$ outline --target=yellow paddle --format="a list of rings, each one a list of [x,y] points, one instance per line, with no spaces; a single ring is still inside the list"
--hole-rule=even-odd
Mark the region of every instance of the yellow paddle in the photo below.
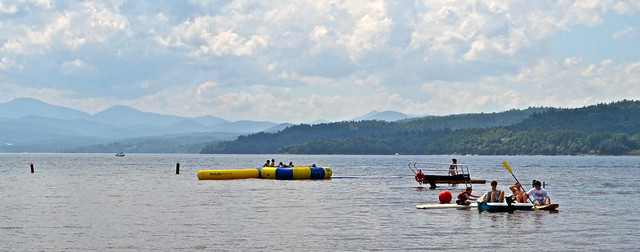
[[[526,192],[522,185],[518,180],[514,174],[509,164],[505,161],[502,162],[503,165],[506,169],[514,178],[520,185],[522,189],[522,190]],[[529,197],[528,193],[527,196],[529,200],[529,201],[533,203]],[[538,208],[536,207],[535,207],[536,209]]]

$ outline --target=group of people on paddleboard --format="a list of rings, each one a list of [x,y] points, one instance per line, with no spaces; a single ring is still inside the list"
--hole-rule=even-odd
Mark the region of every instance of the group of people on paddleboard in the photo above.
[[[533,188],[525,192],[521,184],[517,182],[509,188],[512,193],[510,197],[513,202],[526,203],[529,199],[534,204],[538,206],[551,204],[550,196],[546,190],[541,187],[541,182],[539,181],[533,180]],[[497,181],[491,181],[491,190],[485,194],[482,200],[483,203],[492,202],[504,202],[505,196],[504,191],[497,189]],[[465,191],[461,192],[457,197],[456,204],[461,205],[469,205],[471,200],[477,200],[481,196],[473,195],[471,187],[467,187]]]

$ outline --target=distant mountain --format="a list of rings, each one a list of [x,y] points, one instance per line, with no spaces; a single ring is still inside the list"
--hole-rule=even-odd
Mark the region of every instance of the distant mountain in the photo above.
[[[201,147],[187,147],[188,142],[202,146],[202,139],[197,136],[206,136],[209,142],[214,141],[218,138],[227,140],[231,136],[254,133],[269,130],[278,125],[272,122],[254,121],[249,120],[232,122],[209,115],[193,118],[160,114],[140,111],[127,106],[117,105],[93,115],[73,109],[52,105],[32,98],[19,98],[12,101],[0,104],[0,152],[64,152],[86,148],[97,150],[101,148],[87,147],[105,142],[113,142],[133,138],[164,139],[168,142],[181,137],[185,140],[174,141],[182,143],[180,149],[198,149],[192,152],[198,153]],[[155,147],[140,143],[135,152],[155,151],[171,151],[171,148]],[[154,140],[143,140],[149,142]]]
[[[390,121],[396,121],[410,118],[417,117],[418,116],[412,115],[408,115],[403,113],[392,111],[385,111],[381,112],[377,111],[373,111],[368,113],[362,116],[357,117],[352,119],[352,121],[373,120]]]
[[[283,124],[279,124],[265,130],[263,131],[266,132],[277,132],[283,130],[288,127],[293,126],[294,126],[294,124],[288,123],[281,123]]]
[[[209,127],[210,131],[218,132],[239,133],[252,133],[264,131],[279,124],[276,123],[261,121],[255,121],[241,120],[241,121],[219,124]]]
[[[104,141],[97,143],[89,144],[73,148],[66,148],[60,152],[81,153],[115,153],[119,152],[132,153],[197,153],[205,146],[210,143],[225,140],[231,140],[237,137],[239,134],[225,133],[192,133],[188,134],[182,134],[168,135],[149,137],[143,137],[129,138],[116,141]]]
[[[142,112],[127,106],[117,105],[101,112],[95,114],[93,118],[97,121],[114,125],[120,127],[127,127],[137,125],[142,125],[169,126],[177,123],[187,118],[177,116],[165,115],[147,112]]]
[[[316,124],[328,123],[332,123],[330,121],[321,119],[320,120],[316,120],[305,124],[315,125]]]
[[[0,103],[0,118],[11,118],[15,119],[27,116],[37,116],[61,119],[83,119],[88,120],[93,116],[87,113],[65,107],[48,104],[36,99],[28,98],[18,98],[14,100],[6,103]]]
[[[192,118],[192,120],[202,125],[209,126],[217,125],[218,124],[228,123],[230,122],[224,119],[208,115],[206,116]]]

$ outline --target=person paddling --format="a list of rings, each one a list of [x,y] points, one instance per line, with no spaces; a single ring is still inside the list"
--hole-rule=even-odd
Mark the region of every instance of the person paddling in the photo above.
[[[541,182],[539,181],[534,181],[533,184],[534,188],[530,189],[527,193],[532,199],[533,202],[536,206],[547,205],[551,204],[550,196],[546,190],[542,188],[541,187]]]

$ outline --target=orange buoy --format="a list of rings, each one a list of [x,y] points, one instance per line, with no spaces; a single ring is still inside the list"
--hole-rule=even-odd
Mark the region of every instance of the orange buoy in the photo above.
[[[444,190],[446,191],[442,191],[439,195],[439,199],[441,204],[443,204],[450,203],[452,199],[452,194],[448,191]]]

